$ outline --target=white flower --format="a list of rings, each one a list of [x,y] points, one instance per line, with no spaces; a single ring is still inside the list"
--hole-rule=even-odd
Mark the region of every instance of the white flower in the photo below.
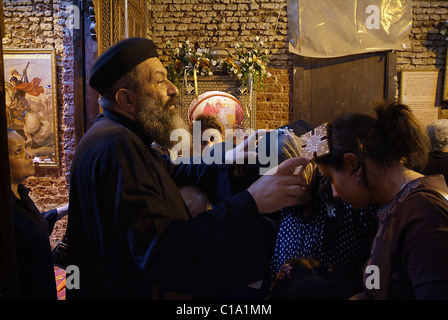
[[[239,72],[237,75],[238,78],[241,78],[242,76],[241,72],[240,74]]]
[[[259,41],[259,37],[257,35],[254,40],[257,42]]]
[[[267,72],[267,76],[268,78],[272,76],[273,75],[269,72]]]
[[[186,40],[185,42],[186,46],[189,46],[189,40]]]
[[[240,59],[241,64],[244,64],[246,62],[244,58]]]
[[[214,67],[217,63],[217,61],[213,59],[214,60],[211,60],[212,67],[213,65]]]
[[[264,44],[264,42],[262,41],[260,41],[260,46],[263,46]]]
[[[250,63],[252,63],[252,58],[250,56],[248,59],[249,64]]]
[[[213,72],[209,71],[208,74],[209,76],[213,75]]]

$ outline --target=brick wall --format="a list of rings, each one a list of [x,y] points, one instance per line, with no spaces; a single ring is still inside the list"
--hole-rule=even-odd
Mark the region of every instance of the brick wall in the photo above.
[[[268,70],[273,76],[266,82],[266,88],[257,92],[257,128],[274,128],[289,123],[291,108],[292,92],[290,86],[292,82],[292,68],[293,56],[288,52],[287,37],[287,13],[285,0],[151,0],[148,7],[149,19],[149,35],[155,42],[159,48],[165,48],[167,39],[176,44],[187,40],[191,43],[196,43],[201,48],[210,48],[218,43],[228,49],[230,53],[234,52],[233,46],[237,42],[251,43],[257,35],[271,52]],[[162,55],[161,60],[167,65],[167,57]]]
[[[30,195],[40,210],[48,210],[65,204],[68,200],[67,176],[69,167],[74,150],[73,95],[73,45],[70,31],[65,27],[66,9],[71,3],[70,1],[48,0],[25,0],[13,1],[3,0],[4,12],[5,36],[3,40],[3,49],[30,48],[39,48],[54,49],[56,54],[57,98],[57,105],[61,164],[60,168],[37,169],[35,177],[31,177],[24,183],[30,190]],[[65,218],[57,223],[51,240],[53,245],[62,237],[67,219]]]
[[[148,6],[149,20],[149,35],[157,44],[160,48],[164,48],[166,40],[179,43],[188,40],[192,43],[196,43],[202,48],[211,47],[218,42],[232,51],[233,44],[238,41],[249,42],[258,34],[264,42],[272,46],[269,69],[273,76],[267,83],[266,89],[258,92],[257,97],[257,128],[274,128],[288,123],[291,116],[292,84],[293,56],[288,51],[287,0],[151,0]],[[448,1],[425,1],[413,0],[413,26],[411,32],[411,49],[398,53],[397,67],[398,71],[397,81],[402,69],[440,69],[440,90],[442,90],[447,45],[448,43],[440,33],[441,26],[448,18]],[[442,117],[447,117],[448,102],[438,100],[443,112]],[[161,59],[166,63],[167,58],[162,55]],[[397,82],[397,97],[400,84]]]

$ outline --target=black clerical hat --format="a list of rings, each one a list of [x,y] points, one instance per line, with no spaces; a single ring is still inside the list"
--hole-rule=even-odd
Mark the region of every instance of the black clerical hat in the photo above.
[[[115,44],[105,51],[97,60],[92,67],[89,81],[89,85],[96,90],[102,95],[109,89],[112,84],[139,64],[149,58],[158,57],[157,49],[152,40],[139,37],[131,37],[123,40]]]

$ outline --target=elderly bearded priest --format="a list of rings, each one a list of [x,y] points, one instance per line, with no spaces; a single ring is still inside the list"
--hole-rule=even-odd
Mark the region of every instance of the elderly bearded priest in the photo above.
[[[101,94],[100,103],[104,111],[80,141],[71,167],[68,235],[68,263],[79,268],[80,288],[67,290],[67,299],[144,299],[163,298],[162,290],[193,294],[217,294],[261,279],[268,266],[271,252],[262,214],[272,213],[286,206],[296,205],[303,193],[304,179],[292,173],[294,167],[305,164],[306,160],[299,158],[280,164],[276,174],[263,176],[245,190],[222,199],[213,209],[191,218],[178,189],[179,184],[195,185],[206,191],[211,198],[218,199],[218,189],[230,184],[226,165],[175,165],[152,150],[151,142],[167,143],[172,130],[179,127],[181,121],[176,109],[178,89],[167,79],[167,72],[158,58],[156,47],[151,40],[142,38],[128,38],[114,45],[98,58],[92,69],[89,85]]]

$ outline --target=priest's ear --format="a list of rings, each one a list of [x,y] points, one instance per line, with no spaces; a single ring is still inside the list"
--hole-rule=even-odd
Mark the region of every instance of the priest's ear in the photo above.
[[[115,94],[115,100],[119,108],[121,109],[130,115],[134,115],[137,110],[137,99],[136,94],[134,91],[127,89],[123,88],[119,88]]]

